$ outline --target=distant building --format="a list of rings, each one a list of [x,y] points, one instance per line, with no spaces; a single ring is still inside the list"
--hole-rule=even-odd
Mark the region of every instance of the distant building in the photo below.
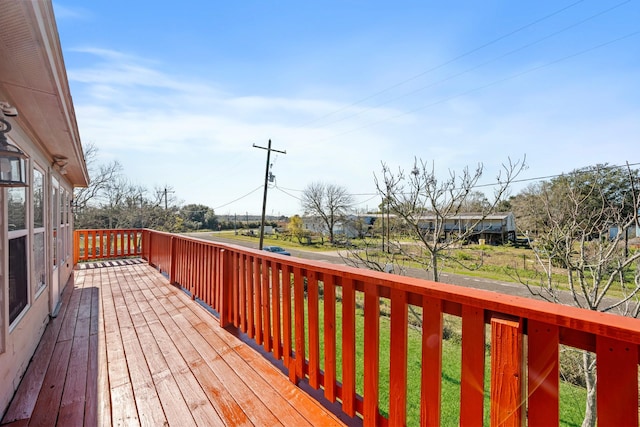
[[[376,219],[376,214],[368,214],[364,215],[349,215],[335,222],[333,229],[334,236],[343,236],[347,238],[353,238],[364,237],[371,229]],[[306,217],[302,217],[304,230],[325,236],[329,234],[325,222],[318,216]]]
[[[473,229],[469,236],[468,241],[478,243],[483,241],[487,244],[503,244],[511,241],[515,241],[516,234],[515,215],[511,212],[506,212],[502,213],[496,213],[485,216],[480,213],[463,213],[450,216],[445,218],[443,227],[441,229],[442,239],[447,240],[453,235],[467,232],[471,227]],[[435,215],[424,215],[420,217],[420,227],[426,233],[434,233],[436,229],[436,221],[443,220]]]

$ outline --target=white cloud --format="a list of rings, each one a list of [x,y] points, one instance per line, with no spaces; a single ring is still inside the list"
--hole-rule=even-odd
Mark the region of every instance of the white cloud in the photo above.
[[[161,62],[113,50],[86,48],[72,50],[84,66],[67,66],[83,141],[95,142],[106,157],[120,159],[131,179],[149,187],[166,184],[175,187],[179,199],[216,207],[240,197],[260,185],[264,176],[264,151],[253,148],[252,144],[264,145],[272,138],[274,147],[288,152],[274,158],[274,170],[279,187],[300,190],[314,180],[340,183],[356,194],[374,192],[373,174],[379,172],[381,160],[393,167],[411,167],[414,157],[436,162],[436,169],[443,173],[484,162],[486,182],[490,182],[507,158],[517,159],[526,154],[530,167],[525,178],[564,172],[593,163],[635,161],[640,114],[632,75],[573,74],[564,69],[556,70],[559,77],[552,81],[553,69],[539,75],[531,74],[482,89],[483,85],[498,80],[502,74],[487,73],[431,91],[415,91],[427,83],[420,81],[366,102],[345,104],[363,98],[340,90],[340,85],[311,79],[287,90],[288,96],[234,91],[229,81],[207,81],[184,72],[171,74]],[[269,192],[277,212],[292,214],[299,210],[299,201],[275,189]],[[262,206],[259,192],[223,208],[229,212],[258,212]],[[398,96],[414,91],[411,96]],[[324,93],[316,88],[327,87]]]

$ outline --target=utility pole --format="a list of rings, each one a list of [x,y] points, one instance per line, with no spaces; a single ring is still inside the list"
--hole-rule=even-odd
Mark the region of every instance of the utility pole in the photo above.
[[[167,194],[170,193],[174,193],[174,191],[166,189],[168,188],[166,186],[164,189],[165,208],[166,211],[168,208],[168,199]]]
[[[259,249],[262,250],[263,246],[266,209],[267,194],[269,178],[270,160],[270,155],[272,150],[279,153],[286,154],[286,151],[282,151],[271,148],[271,140],[269,139],[268,143],[268,147],[263,147],[253,144],[253,147],[263,149],[267,151],[266,169],[265,174],[264,188],[263,199],[262,212],[260,234],[259,245]]]

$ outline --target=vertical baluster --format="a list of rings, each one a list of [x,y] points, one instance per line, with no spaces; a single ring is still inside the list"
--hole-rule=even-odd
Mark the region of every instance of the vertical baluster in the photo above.
[[[88,234],[88,244],[89,242],[87,254],[88,252],[88,259],[95,259],[96,257],[96,232],[95,230],[91,230]],[[56,262],[57,264],[57,259]]]
[[[272,309],[271,311],[272,315],[273,337],[273,349],[274,357],[278,360],[280,360],[282,356],[281,347],[281,303],[280,280],[281,263],[271,263],[271,290],[272,294],[271,299]]]
[[[485,356],[485,334],[484,309],[465,305],[462,309],[462,351],[460,421],[460,425],[467,426],[482,426],[484,413],[484,378]]]
[[[233,263],[232,266],[233,271],[232,290],[231,294],[233,303],[232,306],[233,320],[232,322],[237,328],[240,324],[239,310],[240,308],[240,300],[239,291],[241,286],[242,286],[240,270],[240,266],[239,262],[240,258],[238,253],[234,251],[231,251]]]
[[[209,305],[218,311],[223,303],[223,291],[225,274],[232,274],[231,269],[225,263],[228,254],[221,254],[222,248],[215,247],[211,245],[206,245],[206,258],[204,268],[204,286],[205,286]],[[230,295],[226,294],[231,302]],[[230,306],[227,312],[231,313]],[[227,320],[228,322],[231,318],[230,316]]]
[[[197,271],[196,262],[197,264],[196,251],[196,246],[193,241],[188,241],[189,245],[189,279],[188,283],[189,289],[192,294],[192,299],[196,293],[195,284],[195,276]]]
[[[336,398],[336,330],[335,331],[336,318],[335,276],[324,275],[324,282],[324,355],[325,359],[324,368],[324,382],[325,396],[330,402],[334,402]]]
[[[232,267],[233,263],[230,252],[224,249],[212,248],[217,259],[216,265],[219,267],[220,274],[219,275],[221,294],[219,304],[217,308],[220,314],[220,326],[225,327],[231,323],[233,317],[232,310],[231,292],[233,276]]]
[[[527,344],[528,354],[528,426],[559,425],[559,328],[555,325],[551,325],[529,319],[528,324],[528,340]]]
[[[638,345],[620,341],[608,337],[596,336],[597,410],[598,426],[638,426]]]
[[[263,342],[265,351],[270,352],[271,350],[271,326],[269,292],[270,288],[269,283],[269,267],[272,262],[268,262],[264,259],[262,259],[262,278],[261,283],[262,297],[261,301],[262,307]]]
[[[289,265],[285,265],[283,271],[282,283],[283,323],[283,343],[284,363],[288,368],[290,372],[290,378],[293,367],[291,365],[292,339],[292,319],[291,276],[291,268]]]
[[[247,267],[247,254],[241,254],[239,259],[240,267],[239,301],[239,305],[240,323],[241,329],[245,334],[247,331],[247,315],[246,311],[247,301],[247,274],[248,276]]]
[[[380,332],[379,321],[380,313],[379,298],[377,294],[377,286],[367,283],[365,287],[364,326],[364,423],[367,426],[376,426],[378,421],[379,411],[379,348]]]
[[[320,372],[319,357],[319,307],[318,280],[315,272],[310,271],[307,276],[308,282],[307,287],[308,319],[309,347],[308,351],[309,367],[309,384],[315,389],[319,389],[319,376]]]
[[[261,290],[262,284],[262,275],[261,270],[264,266],[261,264],[262,260],[260,257],[254,257],[253,272],[254,284],[253,288],[254,298],[254,303],[253,310],[254,314],[255,336],[255,340],[258,345],[263,344],[263,332],[261,312],[262,296]]]
[[[343,411],[350,416],[355,416],[355,350],[356,345],[355,340],[355,291],[352,279],[348,278],[342,279],[343,315],[343,333],[342,337],[343,365],[343,380],[342,389]]]
[[[128,255],[131,256],[135,255],[134,246],[134,241],[135,231],[133,230],[127,230],[128,240],[128,245],[129,243],[128,250]]]
[[[254,338],[255,334],[254,313],[254,276],[255,278],[254,269],[254,256],[248,256],[247,263],[247,288],[246,292],[247,302],[247,333],[250,338]]]
[[[442,301],[438,299],[423,297],[422,359],[421,380],[421,422],[427,425],[440,425],[441,386],[442,366],[442,334],[443,326]]]
[[[407,302],[408,296],[406,292],[398,289],[391,289],[391,296],[390,369],[390,380],[389,393],[390,397],[389,408],[389,421],[390,425],[406,425],[406,398],[407,376],[407,362],[408,340],[407,334],[408,324],[408,307]]]
[[[222,250],[207,244],[203,244],[204,248],[205,257],[203,265],[203,282],[204,292],[207,304],[219,312],[222,305],[222,290],[224,286],[225,274],[226,274]],[[228,322],[229,318],[224,321]],[[231,274],[230,270],[227,274]]]
[[[298,267],[294,267],[293,271],[294,275],[294,304],[295,338],[295,375],[296,381],[304,377],[305,353],[305,339],[304,316],[304,280],[302,270]]]

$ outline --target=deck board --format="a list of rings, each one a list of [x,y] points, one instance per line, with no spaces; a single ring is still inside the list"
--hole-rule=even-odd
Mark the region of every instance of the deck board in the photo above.
[[[337,417],[288,380],[286,376],[255,350],[240,340],[234,332],[221,328],[216,318],[144,262],[134,261],[87,264],[75,272],[63,295],[63,306],[58,317],[50,322],[24,378],[2,421],[1,425],[85,425],[90,426],[131,425],[207,426],[212,425],[268,425],[272,426],[343,425]]]

